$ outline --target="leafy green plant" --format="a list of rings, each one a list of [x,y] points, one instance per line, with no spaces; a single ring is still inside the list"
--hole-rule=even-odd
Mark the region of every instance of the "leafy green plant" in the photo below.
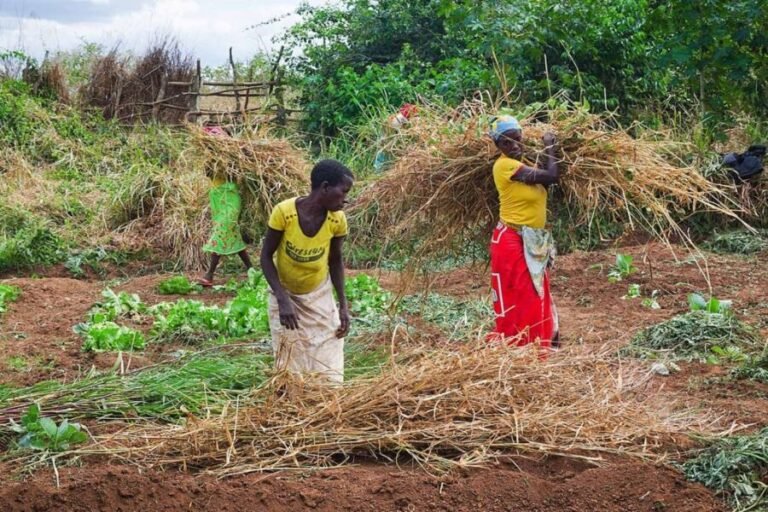
[[[717,441],[699,455],[683,464],[683,469],[687,478],[693,481],[699,482],[721,494],[726,496],[739,511],[754,510],[764,510],[768,505],[768,486],[764,481],[764,476],[768,470],[768,429],[764,429],[753,435],[727,437]]]
[[[717,233],[703,245],[712,252],[731,254],[752,254],[766,250],[768,250],[768,230],[761,230],[754,232],[742,230],[724,232],[722,233]]]
[[[730,346],[749,348],[757,346],[757,338],[754,329],[738,320],[732,315],[697,310],[677,316],[638,332],[633,338],[628,348],[629,352],[643,355],[647,355],[662,351],[667,351],[678,357],[705,359],[715,354],[712,347],[717,347],[721,351],[731,351]]]
[[[627,294],[622,298],[639,298],[641,295],[641,288],[639,284],[629,284]]]
[[[21,293],[21,291],[18,287],[11,285],[0,284],[0,314],[4,313],[7,309],[7,304],[17,300]]]
[[[20,425],[11,420],[11,429],[22,436],[17,443],[19,447],[38,451],[57,452],[69,450],[72,445],[84,443],[88,440],[87,434],[81,430],[81,426],[76,423],[71,423],[65,418],[58,426],[53,419],[43,416],[38,405],[34,404],[29,407],[20,420]]]
[[[695,293],[688,294],[688,303],[691,311],[704,311],[708,313],[728,315],[732,313],[732,301],[728,300],[720,300],[712,297],[707,301],[701,294]]]
[[[108,251],[102,247],[96,248],[73,251],[69,253],[64,263],[65,268],[75,277],[83,277],[86,275],[84,267],[88,267],[98,275],[104,276],[106,272],[102,263],[111,262],[115,264],[124,264],[127,258],[122,254]]]
[[[202,287],[198,284],[190,282],[186,276],[181,275],[179,276],[174,276],[159,283],[157,287],[158,294],[169,295],[185,295],[201,291]]]
[[[107,321],[102,321],[95,323],[79,324],[75,326],[74,331],[84,337],[83,350],[88,351],[100,352],[105,351],[127,351],[140,350],[144,349],[146,344],[144,336],[139,332],[123,326],[118,325],[113,322]]]
[[[359,274],[345,280],[345,292],[353,320],[352,325],[352,335],[358,333],[362,330],[379,328],[386,319],[386,311],[392,301],[391,294],[382,288],[377,278],[364,274]]]
[[[159,303],[150,310],[155,317],[152,333],[153,338],[158,341],[178,341],[192,343],[218,338],[238,338],[250,335],[267,334],[269,330],[267,298],[268,294],[266,282],[259,271],[251,269],[246,280],[240,283],[230,283],[223,288],[238,290],[235,298],[222,307],[214,305],[209,306],[199,301],[182,299],[173,303]]]
[[[126,292],[122,292],[116,293],[108,287],[102,293],[102,301],[94,305],[88,313],[88,323],[110,322],[122,318],[140,318],[143,314],[147,312],[147,307],[141,300],[137,294],[130,294]]]
[[[609,281],[613,283],[620,281],[635,273],[637,269],[633,264],[633,258],[631,255],[617,254],[615,263],[609,271],[608,276]]]

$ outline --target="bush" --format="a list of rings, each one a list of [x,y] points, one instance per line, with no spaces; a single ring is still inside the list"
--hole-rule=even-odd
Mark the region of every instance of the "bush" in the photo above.
[[[28,212],[18,209],[0,205],[0,272],[5,271],[29,268],[39,265],[50,265],[62,261],[65,257],[65,244],[61,238],[50,230],[43,221],[38,219]]]

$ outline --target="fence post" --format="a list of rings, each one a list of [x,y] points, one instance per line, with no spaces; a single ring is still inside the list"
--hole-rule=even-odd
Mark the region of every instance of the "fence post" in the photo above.
[[[163,66],[160,70],[161,74],[159,91],[154,104],[152,108],[152,117],[155,122],[157,122],[161,106],[163,101],[165,97],[168,79],[166,71]]]
[[[236,109],[240,112],[241,118],[241,122],[245,124],[245,111],[243,110],[238,89],[238,75],[235,63],[233,57],[232,46],[229,49],[229,58],[232,69],[233,79],[233,89],[235,97],[236,103]]]

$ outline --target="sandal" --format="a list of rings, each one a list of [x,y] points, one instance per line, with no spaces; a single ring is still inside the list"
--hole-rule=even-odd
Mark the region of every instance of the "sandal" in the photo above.
[[[213,286],[213,281],[203,277],[198,280],[198,284],[199,284],[204,287],[208,288]]]

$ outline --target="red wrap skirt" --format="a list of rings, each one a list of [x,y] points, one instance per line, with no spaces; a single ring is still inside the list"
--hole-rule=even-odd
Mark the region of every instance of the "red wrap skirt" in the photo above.
[[[554,335],[555,323],[548,271],[544,274],[543,295],[539,296],[535,288],[525,260],[523,239],[517,231],[499,222],[494,231],[490,246],[491,268],[491,282],[496,328],[491,337],[496,338],[503,337],[509,344],[521,346],[537,341],[544,349],[549,349]]]

